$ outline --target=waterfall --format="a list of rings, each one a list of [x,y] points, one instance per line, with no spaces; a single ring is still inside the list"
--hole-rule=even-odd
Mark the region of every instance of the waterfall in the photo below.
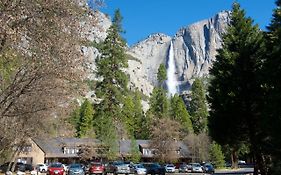
[[[174,57],[173,43],[172,41],[170,42],[169,55],[168,65],[167,74],[167,84],[169,95],[172,96],[177,93],[177,85],[176,87],[177,82],[175,74],[175,69],[176,71]]]

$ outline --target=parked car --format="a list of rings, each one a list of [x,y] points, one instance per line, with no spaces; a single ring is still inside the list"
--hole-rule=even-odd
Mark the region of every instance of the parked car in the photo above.
[[[23,164],[24,168],[24,171],[30,171],[30,172],[34,170],[34,167],[30,164]]]
[[[198,163],[190,163],[190,164],[192,167],[191,172],[196,172],[203,173],[203,169],[201,165]]]
[[[36,170],[42,173],[43,172],[47,172],[48,168],[48,166],[47,165],[43,163],[40,163],[36,165]]]
[[[19,171],[23,172],[28,171],[32,171],[34,169],[32,165],[30,164],[25,164],[21,162],[17,162],[15,166],[15,167],[14,171]],[[5,163],[0,166],[0,170],[1,172],[5,172],[8,171],[8,167],[10,162],[7,162]],[[10,171],[12,167],[13,167],[14,163],[15,162],[12,162],[10,167]]]
[[[64,167],[62,163],[53,163],[49,165],[48,168],[47,174],[50,175],[64,175]]]
[[[106,164],[105,169],[105,173],[121,174],[131,174],[132,172],[132,167],[128,165],[131,165],[122,161],[113,161],[115,162],[110,162]]]
[[[92,174],[105,174],[105,167],[102,163],[98,162],[95,162],[91,163],[89,170],[89,174],[91,175]]]
[[[82,165],[80,164],[70,164],[68,167],[68,175],[85,175],[85,173]]]
[[[147,170],[144,166],[143,164],[134,164],[133,166],[133,170],[134,174],[139,175],[146,175],[147,174]]]
[[[188,167],[192,167],[187,165],[189,164],[183,163],[179,165],[179,173],[184,173],[192,171],[190,170],[192,169]]]
[[[206,173],[213,174],[215,171],[213,165],[209,163],[205,163],[203,166],[203,171]]]
[[[170,173],[175,173],[175,169],[176,169],[174,165],[172,164],[167,164],[163,167],[165,167],[165,172]]]
[[[143,163],[144,166],[147,170],[147,174],[156,175],[154,174],[165,175],[165,168],[160,165],[157,163]]]
[[[130,163],[126,162],[127,163],[120,161],[122,162],[115,162],[114,167],[115,165],[115,169],[114,174],[131,174],[132,172],[132,166],[131,168]]]
[[[4,172],[11,170],[11,166],[12,168],[14,164],[14,162],[12,162],[9,170],[8,169],[8,165],[9,167],[10,162],[7,162],[3,164],[0,166],[0,171],[3,172]],[[15,171],[20,170],[25,171],[23,170],[24,166],[23,168],[23,163],[17,162],[15,167]]]

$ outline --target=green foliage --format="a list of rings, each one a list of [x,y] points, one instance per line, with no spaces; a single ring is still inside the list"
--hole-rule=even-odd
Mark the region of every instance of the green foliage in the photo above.
[[[80,118],[80,107],[78,107],[72,111],[70,115],[70,117],[68,121],[69,123],[77,129]]]
[[[222,151],[221,146],[215,142],[213,142],[210,147],[210,160],[214,165],[217,168],[221,168],[225,166],[225,160],[224,160],[225,158]]]
[[[158,67],[157,79],[159,84],[162,85],[167,78],[167,74],[165,65],[164,64],[160,64],[159,69]]]
[[[139,162],[141,158],[141,154],[136,140],[135,138],[132,138],[131,141],[130,147],[131,145],[130,152],[130,160],[135,163],[138,163]]]
[[[185,104],[180,96],[176,95],[173,95],[175,96],[171,98],[170,113],[171,118],[177,121],[182,125],[183,131],[186,134],[191,133],[193,132],[193,128],[192,123],[190,119],[190,116],[186,108]]]
[[[210,73],[213,78],[210,83],[209,90],[209,99],[211,110],[209,120],[209,128],[210,134],[219,144],[224,145],[229,144],[231,148],[236,148],[241,144],[249,142],[251,145],[250,149],[256,158],[256,164],[260,169],[264,168],[262,146],[263,139],[262,114],[262,109],[263,97],[260,74],[263,61],[264,49],[264,40],[263,35],[258,26],[253,26],[253,22],[251,18],[246,18],[244,10],[240,9],[239,4],[235,3],[233,7],[230,26],[228,28],[226,33],[223,37],[223,43],[222,48],[218,50],[218,54],[211,70]]]
[[[109,111],[103,110],[103,108],[97,108],[97,109],[94,116],[94,128],[96,133],[96,137],[101,141],[102,145],[103,148],[104,146],[103,152],[100,154],[103,156],[109,159],[109,160],[113,160],[117,158],[118,152],[118,141],[116,128],[114,125],[113,119],[111,117],[111,112]]]
[[[281,99],[281,84],[280,80],[281,74],[281,44],[280,46],[281,40],[281,1],[277,0],[276,3],[277,7],[273,10],[273,16],[270,25],[268,26],[267,41],[267,59],[265,63],[264,76],[264,83],[265,81],[264,87],[266,90],[266,101],[265,99],[266,108],[264,116],[265,123],[264,126],[266,132],[268,132],[267,149],[271,157],[273,164],[271,168],[272,172],[271,174],[280,174],[281,170],[280,165],[281,155],[279,149],[281,146],[281,137],[279,133],[281,124],[281,117],[280,119],[281,111],[280,107]]]
[[[163,88],[159,88],[155,87],[151,95],[150,100],[149,102],[150,106],[149,112],[154,116],[158,118],[161,118],[168,117],[168,106],[169,108],[166,92]]]
[[[129,94],[126,98],[125,96],[124,105],[122,108],[122,112],[123,118],[122,117],[123,123],[124,123],[126,127],[126,131],[128,132],[128,135],[133,136],[136,129],[135,120],[135,114],[134,107],[135,107],[133,99]]]
[[[93,117],[94,113],[93,108],[90,102],[86,99],[81,106],[79,113],[79,120],[77,124],[77,133],[76,131],[77,137],[81,138],[84,137],[91,136],[91,132],[93,132]]]
[[[140,92],[138,91],[132,91],[126,98],[125,96],[124,105],[122,108],[122,116],[123,114],[122,122],[124,123],[129,137],[133,137],[139,139],[143,139],[147,138],[148,134],[148,122],[146,117],[143,112],[142,108]]]
[[[141,93],[138,91],[134,91],[133,94],[134,110],[133,108],[134,114],[134,122],[135,126],[134,133],[134,138],[141,139],[147,139],[149,134],[148,135],[149,126],[147,118],[144,114],[142,107],[141,100]]]
[[[112,26],[108,29],[106,38],[104,42],[98,47],[101,54],[99,58],[96,61],[97,71],[97,75],[101,80],[97,82],[96,89],[96,93],[97,97],[101,99],[100,103],[96,105],[96,112],[94,118],[94,127],[96,132],[97,138],[101,140],[103,144],[107,147],[105,154],[108,159],[112,159],[116,158],[118,152],[117,137],[117,129],[116,123],[121,122],[124,115],[122,115],[122,106],[124,106],[124,98],[127,94],[127,90],[128,78],[123,69],[128,66],[127,59],[125,52],[126,47],[125,42],[121,36],[119,32],[123,32],[121,25],[122,18],[119,10],[117,10],[114,17]]]
[[[196,78],[192,85],[191,90],[191,96],[190,107],[189,112],[190,110],[191,119],[193,126],[194,131],[197,135],[198,134],[202,132],[206,132],[207,128],[207,122],[208,112],[207,105],[206,96],[203,83],[202,82],[200,79]]]

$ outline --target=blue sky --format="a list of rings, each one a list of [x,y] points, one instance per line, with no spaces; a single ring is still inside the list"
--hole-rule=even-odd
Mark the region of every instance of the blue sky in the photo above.
[[[144,39],[151,34],[160,32],[172,36],[174,36],[178,29],[198,21],[212,17],[217,13],[223,10],[230,10],[234,0],[104,0],[106,5],[106,6],[99,9],[101,11],[112,16],[114,15],[114,11],[119,8],[123,17],[123,27],[126,32],[123,36],[130,46]],[[269,23],[272,16],[272,11],[275,7],[275,0],[237,0],[245,10],[247,15],[254,19],[254,22],[258,24],[263,30]]]

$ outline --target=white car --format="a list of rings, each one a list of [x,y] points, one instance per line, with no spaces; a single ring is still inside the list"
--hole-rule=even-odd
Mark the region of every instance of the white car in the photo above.
[[[48,168],[48,166],[46,164],[40,163],[36,165],[36,170],[40,172],[47,172]]]
[[[175,166],[172,164],[166,164],[165,167],[165,171],[168,173],[175,173]]]
[[[191,171],[194,172],[203,173],[203,167],[198,163],[191,163],[192,169]]]
[[[138,175],[146,175],[147,173],[147,169],[142,165],[144,164],[135,164],[134,166],[133,164],[134,173]]]

